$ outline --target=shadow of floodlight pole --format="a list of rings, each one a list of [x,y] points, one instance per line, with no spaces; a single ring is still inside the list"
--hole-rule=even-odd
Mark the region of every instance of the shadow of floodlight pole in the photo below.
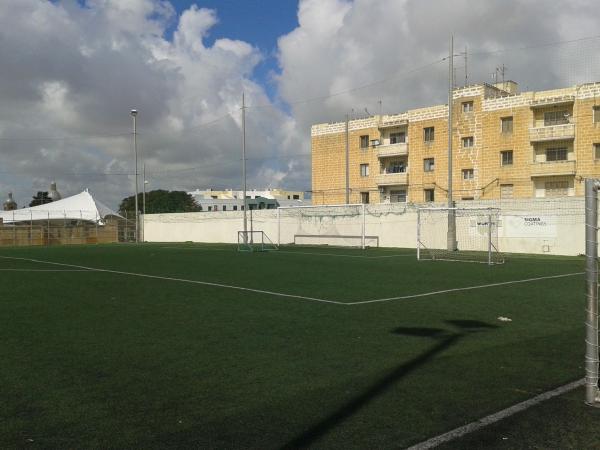
[[[434,346],[422,354],[400,365],[384,376],[364,392],[347,402],[328,416],[304,432],[294,438],[281,448],[286,449],[306,448],[321,438],[338,425],[353,415],[366,405],[386,391],[398,381],[426,363],[435,356],[447,349],[469,334],[498,327],[483,322],[468,320],[450,320],[445,322],[458,328],[458,331],[452,331],[436,328],[409,328],[401,327],[394,329],[393,333],[408,336],[428,337],[441,340]]]

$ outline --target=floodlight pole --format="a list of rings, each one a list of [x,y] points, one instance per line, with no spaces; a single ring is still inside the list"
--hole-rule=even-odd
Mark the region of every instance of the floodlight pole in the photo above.
[[[599,373],[598,307],[598,219],[598,191],[600,187],[600,181],[592,179],[585,179],[585,240],[586,262],[586,287],[587,294],[585,346],[585,403],[591,406],[600,407],[600,391],[598,387]]]
[[[346,114],[345,119],[345,203],[350,205],[350,199],[349,176],[349,116],[350,115]]]
[[[130,113],[133,119],[133,139],[134,143],[135,165],[135,222],[136,238],[135,236],[136,243],[139,243],[139,218],[138,195],[138,165],[137,142],[137,125],[136,120],[138,113],[137,109],[132,109]]]
[[[456,222],[453,198],[453,152],[452,150],[453,142],[453,80],[454,76],[453,57],[454,50],[453,45],[453,35],[451,35],[449,51],[449,75],[448,98],[448,209],[447,244],[447,251],[456,251]]]
[[[245,95],[243,91],[242,96],[242,108],[241,106],[242,114],[242,170],[243,198],[243,218],[244,244],[247,244],[247,206],[246,193],[247,189],[246,166],[246,139],[245,108]]]

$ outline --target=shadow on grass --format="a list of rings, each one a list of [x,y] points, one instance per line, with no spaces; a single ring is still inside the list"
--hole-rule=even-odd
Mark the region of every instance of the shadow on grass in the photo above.
[[[325,418],[287,443],[281,448],[292,449],[308,447],[341,423],[353,415],[370,402],[382,394],[404,377],[425,364],[435,356],[452,346],[469,334],[487,331],[498,327],[481,321],[467,320],[447,320],[447,324],[451,325],[454,329],[405,327],[397,327],[391,333],[406,336],[427,337],[435,339],[437,343],[431,348],[422,354],[398,366],[380,379],[364,392],[349,401]]]

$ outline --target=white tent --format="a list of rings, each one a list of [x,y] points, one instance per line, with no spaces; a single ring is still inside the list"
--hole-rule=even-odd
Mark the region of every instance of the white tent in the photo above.
[[[8,223],[38,221],[46,220],[80,220],[100,224],[104,224],[104,217],[112,215],[112,216],[123,217],[118,214],[100,202],[94,199],[87,189],[79,194],[46,204],[10,211],[0,211],[0,216],[5,224]]]

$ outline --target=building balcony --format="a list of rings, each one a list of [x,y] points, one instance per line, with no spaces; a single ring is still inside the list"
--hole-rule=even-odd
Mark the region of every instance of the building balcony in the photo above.
[[[560,125],[547,126],[531,128],[529,130],[530,142],[538,142],[556,140],[567,140],[574,139],[575,135],[575,124],[562,124]]]
[[[376,183],[378,186],[393,185],[404,185],[408,184],[408,172],[401,172],[399,173],[383,173],[376,176]]]
[[[382,158],[398,156],[403,156],[408,155],[408,143],[395,143],[397,144],[379,145],[377,148],[377,154],[378,158]]]
[[[576,172],[576,161],[554,161],[548,162],[532,163],[531,168],[531,177],[558,176],[574,176]]]

